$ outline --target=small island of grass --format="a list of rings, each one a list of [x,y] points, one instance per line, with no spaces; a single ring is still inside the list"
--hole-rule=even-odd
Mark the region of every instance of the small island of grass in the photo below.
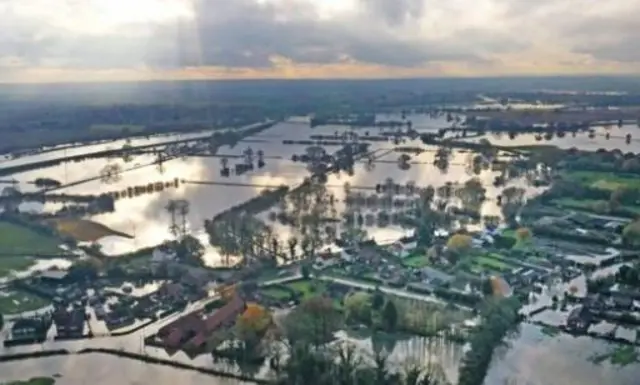
[[[94,242],[106,236],[116,236],[133,239],[133,236],[110,228],[104,225],[90,220],[70,218],[58,218],[50,221],[55,229],[62,235],[68,236],[80,242]]]
[[[55,383],[55,379],[50,377],[35,377],[28,380],[22,380],[6,382],[0,383],[0,385],[52,385]]]

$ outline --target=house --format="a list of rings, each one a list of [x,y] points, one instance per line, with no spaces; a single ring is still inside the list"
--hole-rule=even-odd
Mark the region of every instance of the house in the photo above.
[[[417,241],[410,238],[404,238],[393,243],[389,247],[389,251],[397,257],[401,258],[405,258],[411,255],[412,251],[414,251],[417,247]]]
[[[237,316],[243,312],[246,308],[244,300],[239,295],[234,295],[234,297],[225,305],[216,311],[210,316],[203,319],[201,314],[197,312],[192,313],[173,322],[160,329],[158,335],[163,341],[165,347],[176,350],[186,345],[191,349],[201,349],[206,343],[211,334],[220,328],[234,323]]]
[[[628,311],[632,310],[633,306],[633,298],[630,297],[625,295],[612,293],[611,301],[612,307],[616,309],[617,310],[624,311]]]
[[[205,319],[202,326],[196,335],[187,342],[188,346],[193,349],[201,349],[206,343],[211,334],[222,327],[232,325],[238,316],[244,312],[246,308],[246,303],[240,296],[236,295],[231,301],[216,311],[210,316]]]
[[[353,254],[356,252],[352,248],[346,249],[342,247],[335,244],[331,244],[321,249],[318,254],[323,257],[330,256],[330,258],[335,258],[340,259],[346,262],[353,262]]]
[[[582,332],[586,332],[590,325],[592,320],[592,316],[586,307],[580,306],[573,309],[570,313],[567,319],[567,327],[575,331]]]
[[[50,322],[43,318],[22,318],[24,319],[19,319],[14,322],[11,329],[11,340],[44,340],[50,326]]]
[[[158,293],[160,296],[168,298],[172,300],[178,300],[182,299],[185,295],[185,290],[184,286],[178,283],[166,283],[159,288]]]
[[[190,313],[160,328],[158,332],[158,336],[164,340],[166,344],[169,339],[175,340],[178,335],[184,330],[201,321],[200,317],[198,313]],[[173,335],[173,339],[169,337]]]
[[[84,334],[85,314],[83,309],[79,308],[68,311],[65,309],[60,308],[55,311],[53,315],[53,321],[56,327],[57,337],[79,337]]]
[[[408,290],[413,291],[417,293],[424,294],[432,294],[435,288],[431,285],[422,283],[411,283],[407,286]]]
[[[454,279],[454,277],[443,272],[439,270],[428,267],[423,267],[420,271],[423,278],[425,282],[435,285],[445,285],[451,283]]]
[[[67,282],[67,279],[69,274],[68,270],[49,270],[41,272],[40,276],[42,282],[50,284],[59,285]]]
[[[194,267],[186,267],[181,278],[181,283],[188,287],[199,288],[203,288],[207,286],[211,281],[211,279],[208,271],[205,269]]]
[[[592,313],[593,312],[597,313],[605,310],[605,304],[600,295],[598,294],[589,294],[585,299],[584,303],[585,307],[589,309]]]

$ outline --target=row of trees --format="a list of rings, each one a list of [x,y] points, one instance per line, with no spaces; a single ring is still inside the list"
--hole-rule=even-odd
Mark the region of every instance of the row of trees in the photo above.
[[[343,327],[344,322],[378,323],[379,327],[391,331],[397,326],[398,314],[395,304],[378,292],[371,295],[364,293],[350,294],[345,301],[345,313],[339,312],[330,298],[321,296],[313,297],[305,301],[285,317],[278,326],[279,338],[266,340],[271,348],[267,351],[262,350],[262,354],[269,352],[269,363],[274,375],[274,383],[291,385],[334,384],[356,385],[360,384],[409,385],[430,384],[445,385],[444,377],[435,366],[410,366],[403,372],[398,372],[388,360],[385,353],[375,351],[372,355],[358,354],[352,345],[332,343],[336,331]],[[273,325],[273,322],[264,309],[256,305],[249,305],[245,313],[236,320],[235,336],[242,341],[242,350],[254,350],[259,344],[259,337],[265,334],[267,325]]]
[[[384,354],[379,353],[370,358],[362,354],[358,354],[353,346],[340,346],[332,348],[316,349],[303,345],[296,345],[288,350],[288,359],[284,362],[277,360],[271,360],[271,366],[276,374],[275,384],[282,385],[443,385],[448,384],[439,370],[433,365],[407,365],[404,371],[398,372]]]
[[[374,325],[374,334],[379,330],[393,331],[401,318],[394,302],[377,293],[354,293],[346,297],[344,315],[336,309],[330,298],[319,296],[308,299],[290,313],[279,323],[280,337],[275,340],[269,340],[269,363],[277,384],[333,384],[434,384],[443,385],[447,383],[438,367],[430,363],[426,366],[409,366],[404,372],[393,369],[384,352],[376,351],[368,355],[358,354],[352,347],[333,343],[333,334],[347,322],[361,323]],[[517,324],[519,303],[513,298],[488,300],[482,312],[482,321],[471,336],[471,348],[464,357],[460,370],[459,385],[482,385],[495,348]],[[235,329],[236,337],[241,340],[243,349],[254,351],[260,345],[260,339],[273,321],[264,309],[256,305],[250,305],[242,316],[238,318]]]
[[[494,350],[502,341],[509,332],[514,330],[517,325],[518,319],[518,311],[520,304],[516,298],[509,298],[492,300],[487,302],[482,312],[482,321],[473,334],[470,341],[470,349],[466,354],[464,358],[460,369],[458,385],[482,385],[492,359]]]
[[[377,291],[372,295],[365,292],[358,292],[350,294],[345,298],[345,307],[347,320],[353,323],[363,324],[371,327],[375,330],[384,330],[390,332],[394,332],[399,324],[399,315],[395,302],[388,298],[385,299],[381,292]]]

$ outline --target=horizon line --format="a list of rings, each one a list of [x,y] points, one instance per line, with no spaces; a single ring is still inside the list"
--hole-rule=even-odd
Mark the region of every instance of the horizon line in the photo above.
[[[131,79],[100,81],[96,80],[62,81],[24,82],[6,82],[0,81],[0,87],[7,86],[36,86],[59,85],[80,85],[103,84],[123,84],[146,83],[178,83],[201,82],[261,82],[276,81],[289,82],[322,81],[366,82],[387,81],[438,80],[470,80],[513,79],[539,79],[570,78],[635,78],[640,79],[640,73],[633,72],[616,74],[606,73],[597,73],[587,74],[583,73],[573,74],[516,74],[494,75],[452,75],[444,76],[370,77],[311,77],[289,78],[284,77],[226,78],[178,79]]]

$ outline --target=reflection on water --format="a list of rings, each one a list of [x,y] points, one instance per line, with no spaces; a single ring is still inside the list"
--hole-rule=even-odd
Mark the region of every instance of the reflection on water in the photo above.
[[[239,155],[249,145],[255,150],[263,150],[267,158],[265,167],[240,176],[233,175],[227,178],[220,177],[220,157],[198,157],[180,158],[165,162],[160,169],[157,165],[138,167],[153,162],[155,158],[150,155],[137,156],[127,163],[120,159],[92,159],[78,163],[69,163],[15,175],[24,190],[35,189],[28,182],[44,175],[65,182],[93,179],[86,182],[61,189],[62,194],[98,194],[107,191],[121,191],[131,186],[160,181],[172,181],[175,177],[182,180],[251,184],[255,186],[225,186],[205,184],[183,184],[178,188],[121,199],[116,202],[116,212],[96,215],[92,219],[115,230],[136,235],[133,240],[116,237],[105,237],[99,241],[105,254],[118,254],[158,244],[172,238],[169,231],[170,217],[164,208],[170,199],[187,199],[190,203],[188,224],[193,234],[208,245],[208,239],[203,229],[204,220],[255,196],[267,186],[287,185],[294,186],[309,174],[305,165],[291,161],[292,155],[304,153],[306,146],[282,144],[282,139],[306,139],[312,130],[305,123],[285,122],[250,138],[251,143],[241,143],[233,148],[226,146],[219,150],[220,155]],[[408,141],[405,146],[418,146],[428,151],[412,158],[413,165],[409,170],[401,171],[396,163],[399,153],[389,152],[371,167],[365,164],[357,164],[352,177],[343,173],[330,175],[328,182],[329,190],[340,200],[344,199],[343,183],[347,182],[353,186],[371,187],[392,176],[396,183],[403,184],[413,180],[418,186],[432,185],[437,187],[448,182],[459,183],[468,180],[473,174],[469,172],[469,153],[453,152],[450,168],[444,173],[432,166],[436,148],[425,146],[419,141]],[[497,172],[486,170],[476,176],[486,185],[489,200],[482,210],[483,215],[500,215],[500,210],[492,199],[500,193],[492,184]],[[388,228],[370,232],[376,239],[392,241],[407,233],[400,228]],[[108,165],[117,165],[123,170],[118,177],[106,183],[99,178],[101,170]],[[420,116],[420,126],[436,130],[446,124],[443,120]],[[207,246],[205,261],[210,265],[220,264],[222,259],[218,252]],[[345,132],[349,128],[342,126],[327,126],[312,132],[324,133]],[[371,150],[394,149],[394,144],[388,142],[372,144]],[[45,204],[44,210],[60,209],[60,204]],[[289,238],[286,230],[280,225],[281,239]],[[385,129],[371,128],[371,136]],[[536,189],[526,188],[530,195],[537,194]],[[28,208],[34,210],[43,209],[35,204]],[[524,181],[513,181],[517,185],[526,186]],[[230,166],[240,161],[231,157]]]
[[[444,375],[449,382],[455,384],[458,380],[459,365],[464,353],[462,345],[453,344],[440,337],[428,338],[421,337],[399,338],[385,335],[373,338],[355,335],[351,333],[339,332],[338,337],[354,345],[366,357],[373,357],[374,352],[379,352],[388,355],[388,359],[391,364],[396,365],[401,369],[405,369],[411,365],[419,365],[425,367],[432,365],[442,370]]]
[[[38,376],[50,377],[56,375],[62,376],[56,381],[56,385],[83,385],[87,384],[98,385],[141,385],[145,384],[166,385],[206,385],[239,385],[248,383],[230,379],[209,376],[192,371],[183,370],[106,355],[96,354],[89,355],[65,356],[26,360],[15,362],[0,363],[0,381],[22,380]]]
[[[603,126],[596,126],[591,128],[595,131],[595,138],[589,138],[588,132],[578,132],[574,138],[571,133],[568,133],[562,138],[555,136],[550,140],[543,139],[538,141],[535,134],[521,134],[512,140],[508,135],[502,134],[498,135],[492,134],[485,136],[490,142],[497,145],[506,146],[545,145],[553,145],[565,149],[574,147],[581,150],[590,151],[595,151],[602,148],[608,150],[619,149],[624,152],[640,152],[640,129],[634,125],[624,125],[621,127],[613,126],[610,128]],[[625,138],[627,134],[631,134],[632,138],[631,143],[627,144]],[[606,133],[610,133],[610,140],[605,138]],[[478,141],[483,138],[474,138],[469,140],[474,141]]]
[[[628,385],[637,385],[640,371],[640,364],[633,364],[622,367],[613,365],[609,362],[595,364],[589,359],[597,355],[608,353],[614,346],[605,342],[587,337],[573,337],[569,335],[562,334],[552,337],[544,335],[539,327],[528,324],[522,324],[520,333],[510,342],[509,346],[494,354],[494,359],[484,383],[488,385],[502,384],[507,383],[533,385],[600,385],[605,384]]]
[[[607,351],[604,343],[586,338],[573,338],[563,335],[554,339],[544,336],[535,326],[523,325],[521,334],[510,344],[511,349],[496,355],[485,384],[489,385],[500,384],[511,378],[525,384],[546,385],[614,383],[618,385],[636,385],[635,376],[640,368],[636,365],[618,369],[607,363],[594,365],[587,360],[594,353]],[[241,176],[220,177],[220,158],[196,157],[167,161],[162,168],[151,166],[123,172],[118,180],[106,185],[98,179],[63,189],[62,192],[77,194],[94,194],[157,181],[166,181],[175,178],[198,181],[210,181],[294,186],[309,174],[304,165],[291,162],[291,155],[304,152],[306,146],[288,146],[281,143],[282,139],[304,139],[311,131],[306,124],[290,122],[280,124],[252,138],[253,142],[240,144],[234,148],[221,148],[219,154],[236,155],[249,145],[256,149],[262,149],[267,157],[277,156],[282,159],[268,159],[266,167]],[[115,254],[158,244],[170,238],[169,217],[164,208],[170,199],[187,199],[192,205],[187,219],[192,232],[208,245],[208,239],[202,228],[205,220],[230,207],[257,195],[264,186],[237,187],[196,184],[182,184],[179,188],[118,200],[115,213],[96,215],[93,219],[116,230],[136,235],[134,240],[111,237],[103,238],[100,243],[107,254]],[[32,376],[62,374],[60,384],[76,385],[88,382],[108,385],[149,383],[166,384],[235,384],[239,382],[213,378],[199,374],[104,355],[66,356],[0,364],[0,380],[21,379]],[[446,174],[431,166],[434,152],[425,152],[412,158],[413,165],[408,171],[401,171],[395,163],[399,154],[391,151],[371,168],[363,164],[357,164],[353,177],[343,174],[329,176],[328,189],[341,201],[344,197],[344,190],[341,186],[346,182],[353,186],[372,186],[391,176],[399,185],[412,181],[421,186],[463,182],[472,177],[466,165],[469,154],[455,151]],[[24,190],[35,189],[25,182],[44,176],[68,182],[99,176],[100,170],[108,164],[118,164],[124,169],[154,161],[152,156],[138,156],[128,163],[115,159],[97,159],[67,164],[15,175]],[[590,140],[584,132],[573,139],[570,135],[550,141],[536,141],[533,135],[521,135],[516,139],[488,137],[495,143],[506,145],[545,144],[590,149],[619,147],[625,151],[638,151],[636,140],[629,145],[624,144],[624,135],[634,127],[612,128],[612,137],[608,142],[602,135]],[[402,362],[408,353],[424,350],[424,340],[414,338],[409,341],[397,342],[386,348],[393,352],[392,358]],[[458,348],[436,353],[449,378],[455,379],[461,353]],[[441,118],[435,120],[423,115],[410,117],[417,130],[435,130],[449,125]],[[370,229],[369,233],[380,240],[391,240],[404,234],[403,229],[391,227],[381,229]],[[492,184],[496,172],[484,170],[477,177],[486,185],[488,197],[493,198],[500,193]],[[112,342],[120,348],[139,349],[139,340],[116,339]],[[49,153],[10,161],[26,163],[61,156]],[[209,265],[220,264],[221,256],[209,246],[205,258]],[[499,207],[491,200],[483,206],[482,215],[499,215]],[[68,150],[78,154],[105,149],[106,144]],[[313,133],[344,132],[346,127],[334,126],[317,129]],[[540,192],[519,180],[510,183],[526,188],[529,195]],[[287,240],[291,229],[277,225],[276,230]],[[393,148],[392,143],[375,143],[371,149]],[[584,289],[584,276],[568,284]],[[422,148],[434,150],[417,142],[408,142],[403,145],[418,145]],[[360,345],[372,347],[370,342],[359,340]],[[113,148],[121,147],[124,142],[107,145]],[[381,130],[371,128],[371,136]],[[48,204],[43,209],[59,207]],[[549,300],[551,295],[545,295],[543,300]],[[567,290],[567,285],[557,292]]]
[[[38,154],[21,157],[14,159],[9,159],[0,161],[0,167],[8,167],[31,163],[41,161],[56,159],[66,156],[71,156],[91,153],[95,152],[122,148],[127,143],[133,146],[161,143],[175,140],[205,137],[210,135],[210,133],[205,132],[203,133],[177,134],[153,136],[148,138],[144,137],[106,141],[106,142],[70,148],[66,148],[57,149]]]

